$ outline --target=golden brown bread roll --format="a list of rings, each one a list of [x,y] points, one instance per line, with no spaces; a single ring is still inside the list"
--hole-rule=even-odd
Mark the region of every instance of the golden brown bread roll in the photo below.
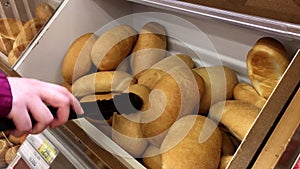
[[[15,47],[9,52],[8,57],[8,62],[11,67],[15,62],[16,62],[27,47],[30,42],[26,42],[22,44],[19,44],[21,45]]]
[[[18,150],[20,147],[20,145],[16,145],[12,147],[11,147],[6,151],[5,156],[5,161],[8,165],[9,164],[12,162],[16,155]]]
[[[195,63],[190,56],[187,56],[189,55],[178,53],[180,54],[177,54],[175,55],[179,58],[184,62],[185,62],[188,67],[192,69],[193,68],[195,67]]]
[[[92,62],[90,53],[93,46],[97,38],[93,33],[87,33],[82,35],[75,39],[68,49],[64,57],[64,59],[62,65],[62,69],[61,69],[64,80],[70,84],[71,84],[80,77],[86,74],[91,68]]]
[[[200,104],[199,113],[204,115],[208,113],[210,106],[219,101],[231,99],[233,98],[233,91],[234,87],[238,82],[238,80],[236,72],[229,68],[225,66],[213,66],[209,67],[205,67],[192,69],[197,73],[204,79],[205,85],[205,94],[201,100]]]
[[[148,141],[143,136],[140,125],[140,113],[135,113],[127,115],[123,114],[124,115],[118,115],[116,112],[113,117],[112,126],[112,139],[134,157],[141,157],[141,156],[148,146]]]
[[[96,93],[118,92],[122,92],[123,91],[131,85],[137,82],[136,81],[130,74],[122,71],[102,71],[100,72],[93,73],[91,74],[85,75],[76,80],[72,86],[72,91],[74,95],[75,96],[79,98],[80,98],[84,96]]]
[[[125,92],[129,93],[133,93],[140,97],[142,99],[143,103],[149,102],[149,95],[151,90],[146,86],[141,84],[132,84],[134,85],[130,85],[125,91],[122,92],[126,93]],[[147,108],[143,107],[147,104],[143,104],[142,110],[144,110]]]
[[[232,155],[225,155],[221,157],[221,159],[219,169],[226,169],[226,168],[230,162],[233,157]]]
[[[50,18],[54,11],[54,8],[49,5],[49,4],[44,2],[40,2],[40,4],[38,4],[38,5],[35,9],[35,15],[36,17],[45,21],[46,21]]]
[[[94,63],[99,70],[112,70],[116,69],[123,60],[128,56],[132,49],[137,39],[137,33],[135,29],[128,25],[119,25],[107,31],[98,38],[93,46],[91,53],[92,62]]]
[[[143,160],[143,165],[148,169],[160,169],[162,166],[161,159],[161,155],[160,150],[159,148],[152,145],[149,145],[147,149],[145,151],[143,155],[142,162]]]
[[[210,169],[216,169],[219,164],[221,155],[222,137],[220,131],[215,123],[211,120],[203,116],[199,115],[188,115],[181,118],[174,123],[171,127],[160,148],[161,152],[162,164],[162,168],[167,169],[197,168]]]
[[[0,35],[1,35],[6,38],[10,39],[15,40],[18,35],[23,28],[23,24],[22,21],[14,18],[0,18]]]
[[[228,129],[236,138],[240,140],[240,141],[244,139],[254,122],[260,111],[260,108],[257,107],[249,103],[237,100],[228,100],[224,101],[221,101],[215,104],[210,108],[209,117],[215,121],[217,121],[221,123],[228,128]]]
[[[138,73],[135,77],[138,81],[139,84],[142,84],[152,89],[162,76],[166,74],[166,72],[167,72],[174,67],[178,67],[177,63],[178,64],[182,67],[186,67],[192,68],[194,65],[194,63],[190,56],[183,54],[177,54],[165,58],[158,62],[148,69],[145,70]]]
[[[159,147],[167,131],[172,124],[179,118],[186,115],[195,113],[194,110],[198,109],[199,103],[199,99],[203,96],[204,92],[204,83],[202,78],[188,67],[179,59],[179,66],[180,63],[185,65],[185,67],[179,67],[178,69],[175,67],[160,79],[151,91],[149,97],[149,102],[144,106],[149,109],[143,111],[142,118],[142,129],[144,136],[148,138],[151,143],[156,146]]]
[[[7,141],[8,140],[2,139],[0,139],[0,166],[1,168],[5,166],[6,164],[5,159],[5,155],[8,149],[9,149],[9,145]]]
[[[21,144],[24,142],[28,135],[29,134],[25,134],[19,137],[15,137],[15,136],[11,134],[8,136],[8,140],[12,143],[16,145]]]
[[[4,37],[0,35],[0,50],[4,55],[8,56],[9,52],[12,50],[14,41],[10,39],[6,38],[4,38]]]
[[[222,153],[220,154],[225,155],[233,155],[235,152],[235,146],[232,142],[230,137],[229,137],[227,133],[221,130],[222,138]]]
[[[260,95],[267,99],[276,86],[287,67],[289,63],[288,55],[285,48],[280,42],[275,39],[269,37],[265,37],[258,40],[253,47],[249,52],[247,56],[247,67],[248,75],[250,79],[253,86]]]
[[[149,68],[150,67],[165,57],[166,53],[167,40],[166,39],[166,32],[163,26],[155,22],[147,22],[142,28],[140,32],[136,43],[133,49],[130,60],[131,70],[132,68],[132,74],[135,75],[139,72]]]
[[[13,47],[16,47],[22,44],[32,41],[33,38],[35,37],[42,27],[43,27],[44,23],[43,21],[37,18],[32,18],[34,19],[29,20],[25,23],[24,24],[22,29],[21,29],[14,42]]]
[[[250,103],[260,108],[261,108],[265,105],[266,101],[266,99],[258,94],[256,90],[250,84],[243,82],[239,82],[235,87],[233,91],[234,99],[239,100]]]
[[[135,76],[135,78],[138,78],[138,84],[140,84],[146,86],[150,89],[152,89],[155,85],[161,78],[161,77],[165,75],[165,72],[162,70],[160,69],[150,68],[142,72],[140,72],[139,77]]]

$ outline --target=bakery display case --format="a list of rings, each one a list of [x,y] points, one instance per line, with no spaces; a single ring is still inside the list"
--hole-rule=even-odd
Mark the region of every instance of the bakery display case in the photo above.
[[[164,42],[163,52],[170,57],[179,54],[190,57],[195,68],[219,66],[224,66],[235,72],[234,85],[241,82],[252,84],[248,74],[247,56],[259,40],[268,37],[274,39],[285,48],[289,62],[274,90],[261,106],[249,128],[240,138],[233,134],[229,134],[234,149],[226,168],[291,168],[296,160],[299,153],[298,130],[300,118],[296,115],[299,108],[299,83],[300,79],[299,64],[300,28],[298,24],[289,21],[252,15],[248,13],[240,13],[231,9],[225,9],[198,3],[166,0],[131,0],[127,1],[119,0],[106,1],[102,0],[64,0],[59,2],[54,13],[12,66],[13,71],[22,77],[34,78],[62,85],[65,80],[62,71],[67,55],[75,41],[87,34],[92,34],[96,36],[92,45],[98,44],[97,53],[101,53],[100,48],[110,43],[119,44],[113,41],[117,33],[106,33],[119,26],[127,25],[129,35],[120,34],[125,38],[134,37],[133,29],[140,32],[147,23],[156,23],[162,26],[165,32],[161,33],[161,30],[153,29],[166,38]],[[134,121],[131,116],[114,114],[112,119],[104,120],[95,119],[88,117],[71,120],[57,129],[44,131],[40,136],[49,141],[59,153],[51,165],[56,168],[148,168],[145,155],[146,148],[159,143],[145,139],[129,141],[116,135],[121,129],[112,124],[119,121],[119,125],[129,121]],[[120,53],[113,53],[115,58],[124,53],[126,57],[122,59],[115,69],[122,71],[130,70],[130,58],[134,57],[132,51],[122,51]],[[85,74],[91,74],[99,72],[104,68],[94,64]],[[161,89],[166,90],[173,87],[170,78],[161,83]],[[192,154],[197,153],[201,147],[194,146],[191,151],[188,146],[181,151]],[[226,133],[231,133],[224,125],[222,119],[217,119],[218,127]],[[184,102],[192,108],[194,94],[188,93],[185,96],[189,102]],[[194,75],[182,71],[175,76],[184,75],[186,81]],[[176,161],[189,163],[183,152]],[[178,65],[169,60],[166,65],[170,70]],[[72,78],[73,92],[76,96],[81,96],[74,86],[76,81]],[[217,83],[224,87],[227,79],[218,78]],[[92,89],[96,90],[94,84],[85,79],[86,86],[92,85]],[[218,152],[217,163],[217,169],[221,160],[221,152]],[[182,90],[192,90],[192,86],[184,86]],[[218,140],[211,149],[221,149],[216,148],[220,142]],[[167,167],[167,159],[165,153],[163,165]],[[19,160],[23,159],[28,164],[28,159],[20,155]],[[241,122],[236,125],[240,128],[246,124]],[[60,161],[67,162],[65,166],[60,166]],[[204,116],[213,117],[212,111]],[[126,127],[137,125],[128,122]],[[77,61],[74,65],[83,63],[85,61]],[[162,145],[169,147],[165,140]],[[226,72],[222,71],[222,75],[227,77]],[[163,83],[167,83],[170,86],[164,87]],[[118,87],[124,83],[118,81]],[[142,65],[143,60],[136,64]],[[126,87],[120,90],[126,92]],[[172,109],[177,106],[173,103]],[[103,115],[99,112],[100,119]],[[239,120],[232,118],[234,122]],[[293,16],[299,15],[296,12]],[[79,68],[86,68],[84,65]],[[146,133],[145,129],[142,134]]]
[[[2,0],[0,5],[1,9],[1,18],[0,22],[1,32],[0,30],[1,38],[1,45],[0,49],[1,53],[1,58],[4,59],[9,66],[13,66],[18,58],[25,50],[30,44],[55,11],[58,6],[60,2],[58,1],[39,0],[29,1],[18,1]]]

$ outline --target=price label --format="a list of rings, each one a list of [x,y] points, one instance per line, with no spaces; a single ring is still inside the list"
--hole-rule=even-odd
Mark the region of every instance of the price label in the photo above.
[[[51,163],[52,163],[57,156],[59,152],[52,143],[48,141],[46,137],[40,134],[38,135],[29,135],[25,141],[20,148],[19,152],[24,160],[30,167],[31,168],[50,168]]]
[[[46,169],[50,168],[50,165],[47,163],[46,162],[35,149],[28,141],[25,141],[21,146],[19,150],[18,151],[22,158],[31,169]]]
[[[51,163],[57,155],[57,152],[55,148],[53,148],[53,147],[46,139],[45,141],[44,139],[43,144],[39,145],[41,146],[37,148],[39,149],[37,149],[39,153],[45,161],[49,164],[51,164]]]

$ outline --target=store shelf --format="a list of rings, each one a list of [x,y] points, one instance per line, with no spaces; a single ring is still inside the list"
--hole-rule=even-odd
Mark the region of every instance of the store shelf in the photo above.
[[[253,29],[257,29],[261,31],[271,32],[295,39],[300,39],[300,25],[285,22],[261,17],[248,15],[230,11],[214,8],[201,5],[174,0],[129,0],[130,1],[142,4],[156,7],[175,11],[179,13],[185,13],[190,15],[211,18],[238,25],[243,27],[247,27]]]

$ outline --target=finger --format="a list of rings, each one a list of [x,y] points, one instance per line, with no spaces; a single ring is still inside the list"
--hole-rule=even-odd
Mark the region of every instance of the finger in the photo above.
[[[54,107],[59,108],[62,106],[68,106],[72,108],[77,114],[82,114],[84,113],[82,108],[78,100],[74,97],[72,93],[71,93],[65,88],[61,86],[53,84],[49,84],[47,85],[51,86],[52,90],[47,90],[47,93],[44,92],[42,96],[43,101],[48,104]]]
[[[72,108],[76,113],[81,115],[85,113],[84,112],[79,101],[72,95],[71,97],[72,97],[73,103],[72,106],[71,104]]]
[[[26,110],[23,112],[18,112],[18,114],[11,112],[13,114],[17,114],[13,116],[12,119],[15,125],[16,129],[12,130],[9,131],[9,133],[17,137],[19,137],[27,133],[32,129],[32,125],[30,117],[27,111],[28,110],[24,108],[19,110]]]
[[[54,128],[59,126],[65,123],[66,122],[67,122],[69,116],[70,108],[69,104],[66,105],[68,106],[63,105],[58,108],[56,113],[56,117],[55,118],[50,125],[51,128]]]
[[[36,122],[36,123],[33,127],[30,133],[36,134],[37,133],[41,132],[52,122],[54,118],[47,106],[41,101],[43,100],[37,99],[33,99],[31,102],[31,103],[28,108],[32,117]]]

